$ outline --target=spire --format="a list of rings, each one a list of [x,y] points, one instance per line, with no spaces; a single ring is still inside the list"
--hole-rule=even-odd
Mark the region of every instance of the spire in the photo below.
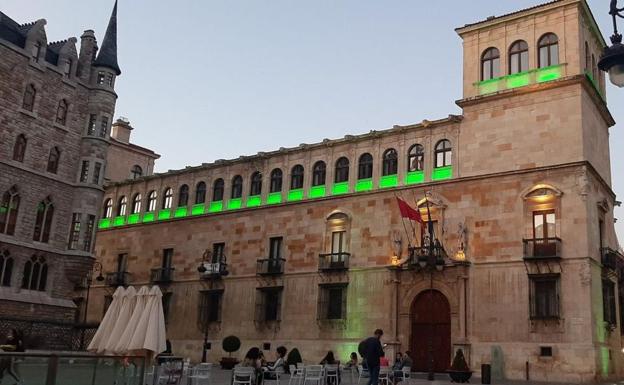
[[[102,46],[98,53],[96,60],[93,64],[97,66],[107,67],[115,71],[118,76],[121,72],[117,60],[117,0],[116,0],[103,41]]]

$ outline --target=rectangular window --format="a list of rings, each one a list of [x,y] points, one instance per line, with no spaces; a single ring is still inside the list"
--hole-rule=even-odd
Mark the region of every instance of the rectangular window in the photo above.
[[[603,279],[602,282],[603,308],[603,315],[604,321],[608,323],[609,325],[616,326],[616,308],[615,287],[614,283],[608,279]]]
[[[221,311],[223,290],[207,290],[205,291],[200,291],[199,299],[198,322],[204,331],[210,323],[220,322],[221,318]]]
[[[281,287],[273,287],[269,288],[262,288],[257,291],[256,308],[256,312],[255,319],[257,322],[278,321],[281,319],[281,300],[283,288]]]
[[[90,114],[89,117],[88,127],[87,131],[87,135],[91,136],[95,136],[96,132],[96,127],[97,115],[95,114]]]
[[[107,134],[108,130],[108,118],[106,117],[102,117],[100,127],[99,135],[101,138],[105,138]]]
[[[83,250],[89,252],[91,252],[91,248],[93,235],[93,232],[95,224],[95,215],[88,215],[88,218],[85,231],[84,246]]]
[[[531,296],[530,301],[531,319],[538,319],[559,318],[559,275],[536,275],[530,277],[530,292]]]
[[[556,219],[554,210],[547,210],[543,211],[537,211],[533,212],[534,256],[538,257],[555,256],[557,253],[556,232]]]
[[[106,76],[105,72],[101,71],[97,73],[97,81],[96,81],[98,85],[104,85]]]
[[[37,42],[33,45],[31,53],[32,57],[32,58],[35,62],[39,62],[40,53],[41,49],[41,44]]]
[[[283,237],[273,237],[271,238],[270,239],[270,243],[269,258],[272,259],[278,259],[282,258],[282,251]]]
[[[113,79],[114,79],[112,74],[108,73],[107,72],[105,82],[107,86],[113,87]]]
[[[101,163],[97,162],[96,161],[94,168],[93,176],[92,181],[93,184],[99,184],[100,180],[100,176],[102,165]]]
[[[64,76],[66,77],[70,77],[72,65],[73,63],[71,59],[67,59],[65,62],[64,67]]]
[[[318,318],[322,320],[337,320],[346,319],[347,301],[347,284],[333,284],[329,285],[319,285]]]
[[[162,302],[164,318],[166,324],[169,323],[171,310],[172,297],[173,293],[169,292],[167,293],[163,293],[162,298]]]
[[[162,262],[162,266],[160,266],[164,269],[168,269],[172,267],[174,249],[172,248],[166,248],[168,249],[163,249]]]
[[[117,255],[117,272],[122,272],[120,273],[126,272],[127,266],[127,262],[128,254],[126,253],[122,253]]]
[[[212,263],[216,263],[220,262],[224,260],[224,255],[225,243],[214,243],[213,246]]]
[[[89,173],[89,161],[85,161],[87,160],[83,161],[82,160],[82,164],[80,176],[80,182],[85,183],[87,182]]]
[[[68,246],[68,250],[75,250],[78,245],[80,232],[81,222],[81,213],[74,213],[72,217],[72,221],[70,229],[70,234]]]

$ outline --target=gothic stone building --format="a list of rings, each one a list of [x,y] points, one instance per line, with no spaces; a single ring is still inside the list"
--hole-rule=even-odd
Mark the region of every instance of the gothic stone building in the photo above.
[[[614,225],[608,129],[615,124],[606,104],[604,75],[596,69],[596,59],[606,45],[585,0],[559,0],[457,28],[464,49],[462,115],[404,126],[211,163],[108,186],[95,250],[107,276],[106,284],[92,290],[90,319],[100,320],[115,286],[157,284],[163,288],[169,338],[176,354],[200,359],[205,332],[210,343],[209,358],[214,361],[225,355],[219,342],[227,335],[236,335],[244,342],[239,357],[251,346],[299,348],[306,362],[317,362],[328,349],[334,350],[343,361],[377,326],[384,329],[389,352],[412,350],[416,370],[428,370],[427,345],[433,335],[435,370],[447,369],[455,349],[463,348],[474,371],[483,363],[492,363],[495,376],[518,379],[588,382],[624,376],[618,275],[619,257]],[[431,222],[446,253],[439,255],[437,269],[421,268],[412,225],[403,226],[396,200],[397,195],[420,209],[425,220]]]
[[[116,4],[100,50],[92,30],[85,31],[80,40],[80,51],[76,49],[77,38],[48,43],[45,29],[46,21],[42,19],[32,23],[19,24],[0,11],[0,317],[7,319],[62,321],[73,321],[76,311],[74,287],[81,285],[94,260],[92,252],[99,213],[103,196],[103,187],[107,166],[107,152],[112,141],[110,132],[117,96],[114,89],[116,77],[120,74],[117,58],[116,25]]]

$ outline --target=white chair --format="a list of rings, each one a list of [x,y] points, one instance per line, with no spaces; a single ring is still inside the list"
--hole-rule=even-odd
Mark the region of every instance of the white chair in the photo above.
[[[188,385],[209,385],[211,376],[212,364],[210,363],[202,363],[192,368],[188,376]]]
[[[152,385],[154,381],[154,379],[155,367],[152,365],[145,370],[144,380],[144,384],[147,385]]]
[[[263,367],[262,376],[263,384],[265,384],[271,381],[275,381],[277,385],[279,385],[280,377],[282,374],[283,376],[284,371],[283,367],[278,367],[274,370],[265,370]]]
[[[304,369],[303,367],[297,368],[297,366],[293,365],[289,365],[290,376],[289,380],[288,385],[301,385],[304,379]]]
[[[311,365],[305,367],[304,381],[302,385],[306,385],[310,382],[317,385],[323,385],[323,365]]]
[[[170,361],[164,363],[157,367],[157,385],[181,385],[185,366],[183,361]]]
[[[379,377],[378,384],[383,385],[394,385],[393,380],[392,382],[391,376],[392,370],[388,367],[381,367],[379,373]]]
[[[242,385],[252,385],[255,381],[255,372],[254,368],[250,367],[242,367],[238,366],[233,369],[233,375],[232,384],[235,385],[239,384]]]
[[[359,385],[361,380],[361,379],[365,379],[365,381],[370,377],[370,373],[369,373],[368,369],[364,369],[362,365],[358,365],[358,371],[359,373],[358,380],[357,384]]]
[[[402,380],[406,382],[406,384],[404,385],[410,385],[411,381],[411,367],[404,367],[401,369],[402,375]]]
[[[339,385],[339,365],[325,365],[324,370],[324,376],[325,384],[328,385]]]

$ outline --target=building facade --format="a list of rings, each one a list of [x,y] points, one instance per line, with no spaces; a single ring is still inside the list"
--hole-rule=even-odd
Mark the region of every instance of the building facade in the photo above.
[[[464,89],[461,101],[462,115],[358,135],[206,164],[107,186],[95,253],[106,274],[106,284],[93,288],[88,317],[95,321],[102,317],[115,286],[157,284],[163,287],[168,336],[176,354],[200,359],[204,338],[210,343],[209,358],[214,361],[225,355],[219,342],[227,335],[236,335],[244,342],[239,357],[251,346],[299,348],[306,362],[319,361],[327,350],[334,350],[343,361],[374,328],[384,328],[388,352],[411,350],[415,370],[426,371],[429,365],[429,342],[434,346],[434,366],[439,372],[448,368],[454,351],[462,347],[473,371],[490,362],[495,377],[586,383],[624,376],[618,269],[620,264],[613,212],[616,199],[611,187],[608,129],[615,124],[606,105],[604,77],[595,66],[605,43],[585,0],[560,0],[457,28],[464,50]],[[416,207],[446,251],[435,256],[436,268],[421,268],[423,243],[418,224],[400,219],[397,196]]]
[[[2,327],[11,327],[10,320],[73,322],[76,314],[75,288],[82,284],[93,263],[93,245],[104,190],[103,185],[110,139],[110,129],[117,97],[114,88],[116,77],[121,73],[117,62],[115,6],[100,50],[93,31],[87,30],[82,34],[78,51],[76,38],[55,42],[48,42],[45,29],[46,21],[42,19],[32,23],[19,24],[0,11],[0,300],[0,317],[3,321]],[[26,324],[13,325],[21,328]]]

